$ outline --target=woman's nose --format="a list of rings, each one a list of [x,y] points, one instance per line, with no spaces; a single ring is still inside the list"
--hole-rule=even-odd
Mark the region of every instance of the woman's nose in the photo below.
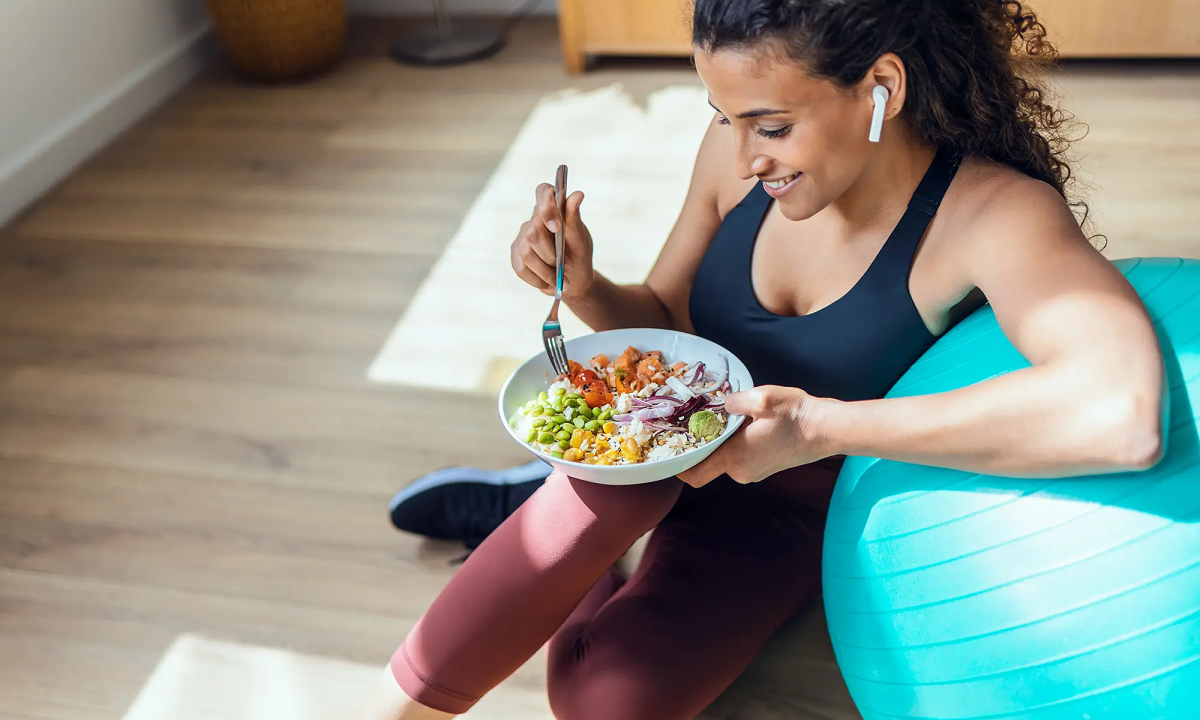
[[[740,179],[748,180],[761,175],[769,171],[770,159],[758,153],[754,143],[742,140],[737,143],[735,150],[735,171]]]

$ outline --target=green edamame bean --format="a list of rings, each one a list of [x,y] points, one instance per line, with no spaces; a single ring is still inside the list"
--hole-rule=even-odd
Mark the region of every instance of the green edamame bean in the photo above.
[[[539,434],[537,429],[533,428],[528,432],[526,442],[531,443],[535,442],[537,439]]]
[[[562,441],[568,441],[571,439],[572,433],[566,430],[561,430],[555,435],[555,439]]]
[[[555,388],[554,393],[554,397],[560,397],[565,394],[565,389],[561,387],[557,388]]]
[[[595,420],[585,423],[584,428],[586,430],[594,432],[601,428],[601,423]]]
[[[532,422],[532,428],[538,428],[543,426],[547,423],[547,419],[543,417],[536,417]]]
[[[585,418],[581,416],[575,416],[572,421],[576,428],[581,429],[585,426],[586,422]]]
[[[563,415],[559,414],[555,414],[548,419],[553,424],[557,425],[561,425],[567,423],[566,419]]]
[[[552,408],[555,413],[561,414],[564,410],[565,406],[561,401],[557,400],[552,404]]]
[[[565,399],[570,400],[577,400],[582,399],[583,396],[581,394],[574,392],[569,392],[564,395]]]
[[[612,409],[605,409],[597,415],[596,419],[602,423],[610,419],[612,415]]]
[[[560,449],[565,451],[571,447],[571,444],[569,440],[560,440],[557,444]]]
[[[545,411],[543,407],[539,405],[536,405],[530,409],[528,414],[535,416],[541,416]]]
[[[539,393],[538,397],[538,401],[542,403],[546,403],[549,399],[549,395],[544,391]]]
[[[549,454],[553,457],[557,459],[563,459],[563,453],[556,450],[552,450]]]
[[[540,443],[547,444],[553,443],[556,439],[555,435],[549,432],[543,432],[538,436],[538,440]]]

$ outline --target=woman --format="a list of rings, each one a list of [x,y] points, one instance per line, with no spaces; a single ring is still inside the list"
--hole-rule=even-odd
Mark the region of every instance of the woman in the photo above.
[[[592,240],[580,216],[581,193],[569,196],[565,219],[558,216],[549,186],[538,188],[536,211],[513,244],[513,269],[529,284],[549,294],[553,278],[552,231],[565,222],[567,253],[565,300],[594,329],[649,325],[694,332],[724,345],[746,362],[760,387],[729,397],[728,410],[752,418],[747,427],[680,480],[628,487],[598,486],[554,474],[480,545],[404,642],[360,714],[362,719],[446,718],[465,711],[549,640],[549,695],[557,718],[681,719],[694,717],[739,674],[774,630],[816,596],[824,511],[841,456],[858,454],[1001,475],[1055,476],[1146,468],[1160,458],[1163,366],[1155,335],[1141,303],[1120,275],[1087,241],[1067,199],[1060,112],[1046,104],[1039,89],[1019,75],[1020,57],[1051,58],[1042,27],[1018,2],[998,0],[695,0],[695,64],[717,113],[700,149],[683,210],[645,284],[619,287],[592,270]],[[993,305],[1001,327],[1033,366],[960,390],[922,397],[879,399],[933,341],[979,303],[982,295]],[[614,561],[651,527],[655,529],[641,564],[628,581],[612,568]],[[868,139],[879,85],[887,90],[879,142]]]

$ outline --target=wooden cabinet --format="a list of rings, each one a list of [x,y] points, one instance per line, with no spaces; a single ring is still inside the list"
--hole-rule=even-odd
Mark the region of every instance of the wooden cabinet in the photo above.
[[[1200,0],[1030,0],[1029,4],[1037,13],[1063,57],[1161,57],[1200,56]]]
[[[559,0],[560,39],[567,71],[573,73],[582,72],[588,55],[691,55],[690,28],[690,0]]]
[[[1200,0],[1030,0],[1063,57],[1163,57],[1200,56]],[[588,56],[617,55],[662,55],[685,56],[691,54],[689,0],[559,0],[560,36],[566,68],[571,73],[583,72]]]

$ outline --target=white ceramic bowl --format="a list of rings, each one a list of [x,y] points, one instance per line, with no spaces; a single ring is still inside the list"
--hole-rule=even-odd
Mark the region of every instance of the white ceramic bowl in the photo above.
[[[715,440],[673,458],[659,461],[617,466],[590,465],[557,459],[527,444],[508,422],[526,403],[548,388],[556,378],[548,357],[543,352],[528,360],[508,378],[499,395],[499,412],[503,423],[513,439],[539,458],[572,477],[601,484],[620,485],[648,483],[672,477],[700,463],[740,427],[744,420],[743,416],[730,416],[723,434]],[[726,349],[700,337],[675,331],[658,329],[622,329],[596,333],[566,341],[567,356],[586,366],[589,359],[600,353],[616,359],[629,345],[644,351],[659,350],[667,363],[701,361],[711,368],[720,366],[722,355],[728,360],[730,382],[734,390],[747,390],[754,386],[749,372],[742,362]]]

